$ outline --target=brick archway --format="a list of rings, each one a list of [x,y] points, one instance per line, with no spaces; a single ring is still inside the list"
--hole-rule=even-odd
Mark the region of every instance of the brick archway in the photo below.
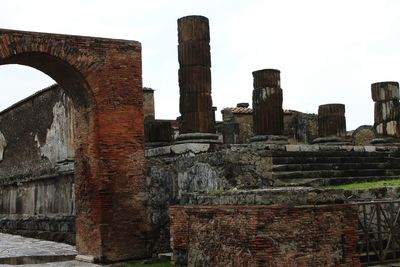
[[[77,220],[76,219],[77,235],[76,241],[78,254],[92,256],[95,260],[103,262],[146,257],[148,253],[146,247],[149,228],[146,181],[143,173],[144,165],[141,60],[141,46],[138,42],[121,40],[16,31],[0,29],[0,65],[9,64],[20,64],[33,67],[47,74],[61,85],[72,98],[78,111],[78,122],[76,128],[75,188]]]

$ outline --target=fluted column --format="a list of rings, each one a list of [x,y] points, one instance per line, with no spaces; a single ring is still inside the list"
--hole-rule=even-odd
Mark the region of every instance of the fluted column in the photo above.
[[[371,85],[372,98],[374,102],[374,126],[378,136],[381,137],[393,137],[397,138],[400,137],[400,115],[399,92],[399,82],[379,82]]]
[[[318,131],[319,137],[328,137],[333,136],[342,137],[346,135],[346,128],[345,109],[345,105],[341,104],[326,104],[324,105],[320,105],[318,109]]]
[[[178,52],[180,68],[179,73],[180,100],[181,126],[180,133],[215,133],[214,127],[211,91],[211,67],[209,23],[208,18],[201,16],[189,16],[178,19]]]
[[[255,135],[281,135],[283,132],[283,111],[282,107],[283,97],[282,89],[280,87],[280,71],[275,69],[264,69],[253,72],[253,88],[254,86],[253,95],[253,127]]]

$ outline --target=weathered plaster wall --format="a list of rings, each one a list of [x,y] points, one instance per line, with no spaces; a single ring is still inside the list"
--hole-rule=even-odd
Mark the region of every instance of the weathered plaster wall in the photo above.
[[[65,242],[71,244],[75,244],[75,202],[73,186],[74,186],[74,179],[73,174],[61,174],[38,177],[29,181],[7,184],[2,184],[0,188],[1,197],[0,202],[0,231],[3,232],[43,239],[52,240],[59,242]]]
[[[12,177],[35,176],[50,174],[54,174],[58,168],[72,160],[74,156],[73,139],[73,132],[74,112],[72,101],[65,94],[62,89],[56,86],[52,86],[43,90],[5,110],[0,113],[0,129],[7,143],[0,166],[0,179],[8,179]],[[70,170],[74,167],[70,164]]]
[[[252,266],[361,266],[358,252],[356,250],[358,238],[358,219],[357,210],[349,205],[295,206],[223,206],[175,206],[170,209],[171,217],[171,229],[173,253],[173,266]]]
[[[74,149],[73,144],[74,132],[74,109],[71,99],[67,96],[62,88],[57,85],[53,85],[19,102],[0,113],[0,130],[7,145],[4,150],[3,157],[0,163],[0,230],[4,232],[21,234],[71,243],[75,241],[74,164]]]

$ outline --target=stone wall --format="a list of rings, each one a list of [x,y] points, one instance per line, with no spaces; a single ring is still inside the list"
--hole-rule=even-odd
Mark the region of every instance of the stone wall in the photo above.
[[[235,144],[236,143],[241,144],[250,142],[250,138],[254,135],[253,132],[253,120],[252,109],[248,107],[248,103],[240,103],[234,108],[225,108],[221,111],[222,115],[224,128],[223,133],[224,139],[224,143],[230,144],[231,143]]]
[[[74,163],[73,130],[75,110],[71,100],[60,86],[53,85],[19,102],[0,113],[0,130],[7,144],[4,150],[3,157],[0,163],[0,231],[20,234],[71,243],[75,243],[75,226]]]
[[[170,209],[171,217],[171,227],[173,254],[173,266],[314,266],[361,266],[359,256],[356,250],[356,246],[358,239],[358,223],[357,210],[350,205],[324,205],[320,206],[175,206]]]
[[[1,184],[0,215],[0,232],[15,234],[36,238],[68,243],[75,244],[75,203],[73,185],[74,178],[72,174],[58,174],[60,175],[37,177],[29,181],[27,180],[18,185],[14,184]]]
[[[66,95],[60,87],[53,86],[43,90],[32,96],[19,102],[13,106],[5,110],[0,113],[0,129],[7,143],[4,152],[2,161],[0,161],[0,179],[21,176],[37,176],[55,173],[58,169],[66,169],[71,170],[73,167],[72,161],[74,156],[73,137],[74,109],[71,99]]]
[[[154,90],[150,88],[146,87],[144,87],[143,90],[143,110],[144,118],[145,122],[149,120],[151,120],[150,121],[155,119],[155,113],[154,94]]]
[[[225,149],[216,151],[208,144],[180,144],[162,148],[150,149],[148,153],[165,149],[169,149],[170,153],[161,157],[151,157],[149,153],[146,162],[146,167],[149,184],[150,194],[150,199],[151,221],[153,226],[156,250],[169,250],[169,226],[168,207],[178,203],[186,193],[209,193],[216,192],[220,190],[227,190],[237,187],[241,188],[262,187],[268,184],[268,179],[261,177],[262,169],[268,166],[264,161],[269,159],[262,158],[256,151],[236,150]]]
[[[151,149],[147,149],[147,175],[152,182],[160,179],[167,180],[167,177],[173,177],[174,189],[175,196],[180,196],[185,193],[191,192],[206,193],[221,189],[226,190],[234,188],[241,189],[261,188],[271,186],[273,182],[270,178],[271,156],[272,151],[268,150],[262,145],[236,145],[221,147],[215,147],[209,144],[179,144],[169,146]]]
[[[283,120],[284,126],[283,134],[287,136],[290,144],[308,144],[318,137],[318,116],[315,114],[305,113],[293,110],[284,110]],[[251,108],[238,106],[234,108],[226,108],[222,110],[224,125],[224,138],[229,141],[223,143],[236,143],[240,144],[245,143],[249,143],[251,137],[254,135],[253,130],[253,111]],[[241,103],[237,105],[243,104]]]
[[[312,142],[312,140],[318,137],[318,116],[315,114],[303,113],[298,111],[290,110],[284,110],[284,135],[288,136],[289,140],[288,141],[292,144],[303,143],[308,144]]]

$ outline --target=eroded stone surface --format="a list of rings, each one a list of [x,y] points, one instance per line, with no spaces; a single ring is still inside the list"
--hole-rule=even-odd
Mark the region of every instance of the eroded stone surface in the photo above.
[[[15,266],[15,264],[10,264],[5,262],[20,262],[22,261],[26,263],[18,266],[33,267],[43,266],[56,267],[91,267],[100,266],[100,265],[82,262],[80,261],[72,260],[77,254],[76,248],[73,246],[61,243],[46,241],[30,238],[22,237],[17,235],[1,234],[0,232],[0,266]],[[53,262],[45,262],[49,260]],[[28,263],[32,261],[32,264]],[[58,259],[59,261],[54,261]]]
[[[5,148],[7,145],[6,139],[5,138],[2,132],[0,132],[0,161],[4,160],[3,159],[4,152]]]
[[[398,138],[400,137],[400,115],[399,88],[399,84],[396,82],[382,82],[378,83],[371,84],[372,99],[374,100],[374,126],[378,136],[383,137],[389,136],[393,137]]]
[[[75,247],[67,244],[53,242],[30,238],[27,238],[16,235],[12,235],[0,233],[0,258],[20,257],[25,256],[37,256],[60,255],[76,255],[77,253]]]
[[[199,132],[206,133],[211,133],[215,132],[214,127],[214,112],[212,108],[211,85],[211,67],[209,23],[208,18],[201,16],[188,16],[178,19],[178,54],[180,67],[179,72],[180,102],[181,123],[180,133],[195,133]]]
[[[173,255],[172,259],[174,266],[296,266],[360,266],[360,257],[357,251],[358,231],[358,218],[356,208],[349,205],[335,205],[283,206],[277,205],[253,206],[198,205],[194,206],[175,206],[170,208]]]
[[[254,135],[281,135],[283,132],[283,111],[282,107],[283,97],[283,92],[280,86],[280,71],[273,69],[264,69],[253,72],[253,87],[254,87],[252,100],[253,104],[253,119]]]
[[[189,143],[185,144],[179,144],[171,146],[171,151],[175,154],[181,154],[190,153],[197,154],[201,152],[205,152],[209,150],[210,146],[211,145],[206,143],[200,144],[202,143]]]
[[[320,105],[318,111],[318,133],[320,137],[327,137],[334,136],[340,137],[346,135],[346,129],[345,108],[345,104],[326,104],[324,105]]]

